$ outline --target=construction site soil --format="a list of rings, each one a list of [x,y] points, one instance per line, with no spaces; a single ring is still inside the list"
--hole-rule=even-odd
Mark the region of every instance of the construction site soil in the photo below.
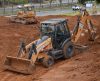
[[[20,41],[24,39],[24,40],[26,43],[27,44],[32,41],[38,38],[40,33],[38,28],[39,24],[30,25],[26,25],[15,23],[11,23],[9,22],[9,18],[3,17],[1,15],[0,20],[0,60],[1,58],[0,65],[0,81],[32,81],[36,80],[40,81],[100,81],[100,39],[96,40],[96,42],[92,44],[89,45],[89,49],[85,50],[81,52],[76,52],[74,56],[70,59],[66,60],[62,60],[62,59],[56,61],[56,62],[52,67],[48,68],[44,68],[43,65],[39,64],[36,64],[36,69],[32,75],[26,75],[13,72],[5,70],[4,68],[4,64],[3,64],[5,59],[7,55],[14,56],[16,56],[17,55]],[[68,26],[71,28],[69,29],[73,29],[74,26],[76,22],[77,18],[77,16],[70,17],[68,16],[59,16],[56,15],[52,16],[39,17],[37,18],[41,21],[46,20],[52,18],[67,18],[68,20]],[[96,28],[97,26],[98,35],[100,35],[100,17],[99,15],[97,16],[92,16],[91,19]],[[55,76],[56,74],[53,73],[56,72],[56,69],[60,72],[62,70],[60,70],[61,68],[64,72],[62,73],[67,76],[63,77],[65,78],[57,79],[52,77],[51,75]],[[55,70],[54,72],[50,74],[49,74],[51,70]],[[82,41],[86,40],[86,38],[82,38]],[[63,68],[63,66],[65,67],[66,65],[66,68]],[[57,76],[60,77],[60,76],[61,75]],[[44,79],[40,79],[43,78],[45,78]],[[48,77],[50,78],[47,78]],[[46,78],[46,80],[45,79]]]

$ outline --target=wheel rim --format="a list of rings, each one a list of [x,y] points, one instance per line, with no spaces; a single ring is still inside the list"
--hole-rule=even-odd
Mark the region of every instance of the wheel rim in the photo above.
[[[73,48],[73,46],[69,46],[67,50],[67,54],[70,56],[72,56]]]
[[[51,66],[53,63],[52,59],[49,59],[48,61],[48,65]]]

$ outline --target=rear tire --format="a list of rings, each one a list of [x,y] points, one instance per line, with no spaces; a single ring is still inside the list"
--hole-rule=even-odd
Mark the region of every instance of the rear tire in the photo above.
[[[47,57],[49,58],[43,58],[42,64],[47,68],[48,68],[54,64],[54,60],[53,57],[49,56]]]
[[[71,58],[73,56],[74,52],[74,47],[71,41],[70,42],[66,42],[63,47],[63,54],[65,59]]]

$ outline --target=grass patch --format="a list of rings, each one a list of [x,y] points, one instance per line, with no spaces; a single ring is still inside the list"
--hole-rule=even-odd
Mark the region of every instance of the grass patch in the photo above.
[[[42,7],[38,8],[35,8],[36,11],[49,11],[61,9],[71,9],[71,6],[65,5],[62,6],[62,7],[60,5],[53,7],[49,7],[49,6],[45,8],[45,7],[40,8]]]
[[[70,16],[74,16],[79,14],[79,11],[75,11],[77,12],[74,12],[62,14],[60,15]]]

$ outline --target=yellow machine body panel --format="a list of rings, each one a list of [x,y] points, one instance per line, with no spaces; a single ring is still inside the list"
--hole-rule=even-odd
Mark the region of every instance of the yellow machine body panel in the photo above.
[[[39,43],[41,44],[36,45],[36,47],[37,53],[32,54],[32,55],[31,59],[26,58],[22,57],[24,56],[26,55],[21,56],[21,57],[17,57],[7,56],[4,65],[5,63],[5,68],[9,70],[22,73],[26,74],[30,74],[33,73],[34,69],[34,65],[38,57],[39,58],[47,57],[48,56],[42,53],[40,53],[44,50],[48,49],[48,47],[47,49],[48,45],[52,47],[51,42],[51,38],[48,38],[42,42]],[[38,39],[38,40],[32,42],[26,46],[26,50],[27,49],[31,47],[33,43],[40,41],[42,39]]]
[[[81,23],[79,23],[79,27],[77,31],[74,33],[73,32],[72,38],[72,42],[76,43],[80,37],[82,32],[84,29],[83,27],[85,26]]]

